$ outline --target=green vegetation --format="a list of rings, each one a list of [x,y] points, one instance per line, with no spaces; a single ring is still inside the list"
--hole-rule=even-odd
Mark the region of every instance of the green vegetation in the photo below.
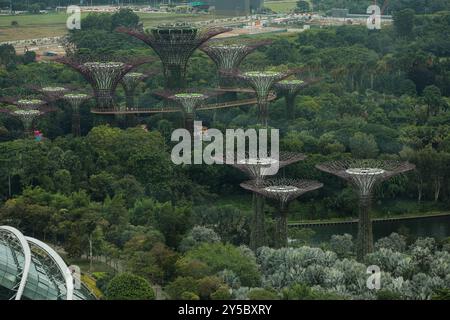
[[[140,115],[136,127],[128,127],[112,117],[100,117],[89,113],[95,102],[90,100],[81,107],[81,137],[71,136],[71,111],[64,101],[57,101],[52,104],[58,111],[40,119],[34,126],[45,134],[42,141],[24,138],[21,123],[6,114],[0,114],[0,223],[18,227],[21,231],[62,248],[68,261],[79,264],[89,284],[107,299],[155,299],[153,287],[162,288],[162,295],[170,299],[287,299],[304,300],[327,299],[448,299],[450,255],[449,241],[392,235],[377,242],[373,253],[362,263],[355,261],[353,238],[349,235],[336,235],[318,247],[310,247],[311,230],[291,230],[291,248],[276,249],[264,247],[252,252],[248,247],[251,222],[251,195],[238,187],[246,178],[242,173],[228,166],[215,165],[175,166],[170,159],[172,130],[179,128],[181,114]],[[320,77],[321,81],[303,89],[293,102],[294,114],[286,114],[285,99],[279,98],[269,105],[269,126],[280,129],[281,150],[305,153],[309,158],[282,170],[282,176],[318,180],[324,183],[324,188],[306,195],[291,205],[291,221],[333,221],[348,220],[355,216],[357,195],[338,179],[314,169],[316,164],[337,159],[366,158],[407,160],[417,165],[417,171],[385,182],[375,190],[373,217],[450,211],[450,75],[449,71],[450,43],[445,30],[449,30],[450,12],[423,14],[415,8],[402,8],[396,11],[394,25],[373,33],[360,25],[309,30],[297,35],[273,35],[274,43],[251,54],[240,67],[245,72],[283,71],[303,67],[305,77]],[[0,46],[0,95],[34,99],[30,85],[76,87],[75,92],[88,92],[86,82],[69,68],[53,62],[39,62],[19,57],[11,46]],[[118,25],[137,26],[146,20],[126,11],[115,15],[89,15],[83,21],[85,28],[70,33],[69,39],[76,48],[75,54],[113,58],[119,56],[155,55],[152,50],[131,38],[113,31]],[[244,107],[200,112],[197,116],[207,128],[257,128],[257,107]],[[191,87],[201,89],[214,87],[217,81],[213,62],[198,50],[189,62],[187,79]],[[144,80],[135,93],[139,106],[161,106],[152,93],[165,85],[161,71]],[[365,289],[367,265],[382,265],[384,289],[377,293]],[[273,243],[275,204],[267,199],[264,212],[270,247]],[[20,17],[0,17],[1,26],[11,27],[11,19],[18,20],[18,29],[41,19],[56,19],[57,15],[36,15],[27,22]],[[135,72],[161,69],[161,63],[146,64]],[[119,86],[116,101],[121,107],[125,102],[125,92]]]
[[[144,278],[130,274],[124,273],[113,278],[110,282],[107,289],[107,296],[108,300],[155,300],[155,294],[152,288]]]

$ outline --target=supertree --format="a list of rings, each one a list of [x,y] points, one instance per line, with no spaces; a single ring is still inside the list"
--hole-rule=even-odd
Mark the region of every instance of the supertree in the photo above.
[[[405,162],[390,160],[351,159],[347,160],[335,161],[317,165],[316,168],[324,172],[335,175],[349,182],[358,193],[359,197],[359,214],[357,244],[357,257],[361,262],[367,254],[373,252],[373,238],[372,221],[370,215],[371,203],[374,187],[380,183],[389,179],[392,177],[406,172],[415,169],[415,165]]]
[[[283,72],[271,71],[248,71],[250,72],[238,73],[237,77],[245,81],[255,90],[257,97],[259,113],[258,115],[260,124],[267,126],[268,122],[268,106],[269,104],[268,99],[270,91],[274,84],[279,81],[289,76],[296,71]]]
[[[64,87],[56,86],[46,86],[39,89],[37,90],[40,92],[46,97],[48,101],[53,101],[61,99],[68,91],[68,89]]]
[[[291,152],[279,152],[279,156],[255,157],[248,154],[240,159],[235,157],[235,154],[228,154],[216,162],[229,164],[243,172],[251,179],[253,180],[255,185],[262,185],[265,178],[269,175],[273,175],[272,171],[272,167],[276,165],[280,169],[294,163],[304,160],[307,157],[303,154]],[[267,244],[265,233],[264,200],[264,196],[258,193],[253,193],[252,204],[253,202],[253,214],[251,228],[250,243],[250,247],[254,250]]]
[[[195,131],[194,130],[194,126],[195,112],[196,108],[209,98],[207,94],[196,92],[184,92],[180,93],[177,93],[169,97],[171,99],[178,102],[182,108],[184,118],[185,128],[191,132]]]
[[[229,76],[236,73],[237,73],[240,65],[246,57],[260,47],[270,45],[273,41],[269,40],[237,43],[229,43],[222,40],[211,40],[202,45],[200,49],[204,52],[213,60],[217,67],[220,87],[229,87],[233,85],[235,78]]]
[[[295,100],[300,91],[306,87],[310,85],[319,81],[319,79],[313,78],[308,79],[288,79],[282,80],[274,84],[275,89],[280,93],[280,95],[284,96],[286,103],[286,114],[287,118],[293,118],[295,115],[294,109],[295,105]]]
[[[47,104],[47,102],[41,99],[37,98],[28,98],[18,99],[9,97],[1,98],[1,102],[13,105],[19,108],[19,109],[28,110],[36,110],[41,108]]]
[[[282,178],[280,179],[274,179],[264,180],[259,184],[254,180],[241,183],[241,187],[254,193],[260,194],[265,197],[277,200],[279,203],[279,212],[276,216],[275,232],[274,239],[275,247],[279,248],[282,247],[286,247],[288,243],[287,223],[288,209],[289,203],[305,193],[321,188],[323,184],[316,181],[308,180],[295,180]]]
[[[230,28],[220,27],[211,27],[202,29],[192,25],[184,23],[170,24],[157,26],[146,32],[134,29],[130,29],[123,27],[115,29],[119,32],[127,34],[141,40],[148,45],[154,50],[161,60],[164,68],[164,72],[166,80],[166,89],[176,89],[185,88],[186,84],[185,80],[187,63],[189,59],[197,48],[211,38],[219,34],[230,31]]]
[[[128,72],[122,79],[120,83],[124,89],[126,101],[126,108],[130,110],[134,108],[135,106],[135,97],[134,97],[136,89],[141,81],[145,79],[147,76],[146,74],[137,72]]]
[[[72,132],[73,136],[80,136],[81,134],[80,115],[80,110],[79,110],[81,105],[91,97],[87,94],[81,93],[69,93],[64,95],[63,95],[62,99],[67,102],[71,106],[72,110]]]
[[[14,109],[16,110],[8,109],[4,109],[0,111],[11,115],[20,119],[24,127],[24,131],[26,136],[32,136],[33,134],[33,123],[36,118],[41,116],[49,112],[55,111],[53,109],[47,108],[42,108],[38,109]]]
[[[92,62],[93,61],[85,62],[80,59],[72,57],[66,57],[56,60],[71,67],[82,75],[89,83],[92,86],[97,104],[97,109],[102,110],[115,110],[114,99],[114,94],[119,83],[125,75],[133,69],[143,64],[153,61],[151,58],[137,58],[131,59],[125,62],[119,61],[110,61],[104,62],[100,61]]]

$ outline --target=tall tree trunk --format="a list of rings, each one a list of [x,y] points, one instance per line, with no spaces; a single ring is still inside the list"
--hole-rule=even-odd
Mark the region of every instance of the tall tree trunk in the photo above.
[[[276,248],[280,248],[287,247],[288,245],[287,219],[287,216],[288,210],[287,206],[281,205],[280,208],[278,216],[276,217],[275,230],[275,246]]]
[[[265,226],[264,203],[264,196],[254,193],[253,196],[253,216],[251,228],[250,244],[250,248],[253,250],[259,249],[258,248],[266,245]]]
[[[358,234],[357,243],[357,257],[358,261],[363,261],[366,255],[373,252],[373,236],[372,221],[370,216],[371,200],[370,196],[361,196],[359,206]]]
[[[437,202],[439,198],[441,186],[441,179],[438,177],[437,176],[434,180],[434,201]]]
[[[285,95],[286,107],[286,115],[287,119],[291,119],[295,118],[295,95],[287,94]]]
[[[72,133],[74,137],[78,137],[81,135],[80,116],[80,115],[79,111],[75,110],[74,109],[72,116]]]

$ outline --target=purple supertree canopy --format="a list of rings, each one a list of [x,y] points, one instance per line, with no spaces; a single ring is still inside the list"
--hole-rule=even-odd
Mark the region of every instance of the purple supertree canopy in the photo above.
[[[341,160],[317,165],[316,168],[320,170],[337,176],[349,182],[356,187],[361,196],[369,197],[373,190],[374,186],[380,182],[387,180],[392,177],[415,169],[415,165],[407,162],[392,160],[355,159],[351,159],[347,160]]]
[[[278,159],[274,156],[260,157],[255,157],[247,154],[241,159],[237,159],[235,153],[225,155],[221,158],[217,159],[218,162],[223,163],[229,164],[245,173],[249,178],[254,179],[258,183],[262,181],[271,171],[271,166],[277,164],[280,169],[291,164],[301,161],[306,159],[306,155],[300,153],[290,152],[279,152]],[[229,163],[230,159],[232,163]]]
[[[257,184],[255,180],[253,180],[241,183],[241,187],[245,189],[279,201],[280,207],[284,208],[287,204],[303,194],[323,187],[322,183],[312,180],[301,180],[280,178],[278,179],[271,179],[265,180]]]
[[[105,62],[99,61],[94,62],[90,61],[86,62],[72,58],[66,58],[59,58],[58,61],[71,67],[83,75],[85,79],[89,82],[93,89],[96,100],[97,100],[98,108],[106,110],[114,109],[114,94],[117,86],[124,76],[133,69],[143,64],[155,61],[151,58],[139,58],[129,59],[124,62],[118,60]]]
[[[229,28],[219,27],[203,28],[199,28],[192,25],[182,23],[162,25],[151,29],[147,32],[123,27],[119,27],[116,31],[127,34],[141,40],[152,48],[160,58],[163,63],[167,89],[176,89],[185,87],[185,77],[187,62],[197,48],[211,38],[217,35],[232,30]]]
[[[240,65],[247,56],[258,48],[266,45],[270,45],[273,41],[269,40],[257,41],[251,41],[232,43],[228,41],[218,40],[210,40],[201,46],[201,50],[205,52],[215,63],[220,72],[237,72]]]
[[[286,78],[295,73],[299,73],[299,69],[295,69],[286,72],[280,71],[249,71],[236,74],[237,78],[244,81],[250,85],[255,91],[257,96],[258,101],[259,115],[259,120],[262,124],[267,125],[268,117],[268,99],[270,91],[276,82],[280,81]]]
[[[48,100],[58,100],[62,98],[64,94],[68,93],[68,89],[64,87],[58,86],[44,86],[39,90],[43,95],[47,97]]]

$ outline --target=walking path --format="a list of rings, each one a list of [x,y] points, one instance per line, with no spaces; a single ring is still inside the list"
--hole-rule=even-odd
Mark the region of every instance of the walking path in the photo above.
[[[450,212],[439,212],[441,213],[423,214],[414,215],[406,216],[389,217],[381,218],[377,218],[371,219],[375,223],[381,222],[398,221],[417,219],[421,219],[437,217],[450,216]],[[292,222],[288,223],[288,227],[311,227],[332,225],[349,224],[357,223],[359,219],[350,219],[352,220],[336,221],[321,221],[313,220],[310,222]]]

